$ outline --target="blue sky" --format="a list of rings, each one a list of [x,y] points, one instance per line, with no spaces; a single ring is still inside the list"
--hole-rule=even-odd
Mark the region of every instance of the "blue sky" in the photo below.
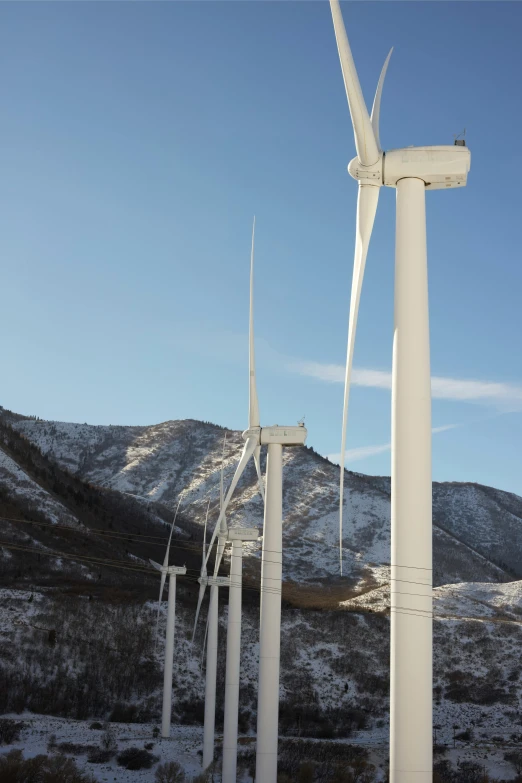
[[[245,2],[99,3],[3,3],[0,8],[0,172],[1,327],[3,336],[2,406],[44,418],[110,424],[146,424],[190,416],[241,429],[247,425],[248,264],[252,217],[256,213],[256,335],[261,423],[291,424],[306,414],[309,444],[324,455],[339,453],[348,308],[353,257],[356,185],[346,172],[354,144],[327,2]],[[465,127],[473,160],[467,189],[427,193],[434,428],[434,479],[483,482],[522,494],[520,463],[522,416],[520,186],[522,99],[518,85],[522,68],[522,4],[506,2],[342,3],[345,20],[365,96],[370,105],[385,54],[394,46],[380,113],[383,148],[449,142]],[[362,472],[389,474],[390,403],[389,382],[392,344],[395,192],[383,188],[368,260],[360,314],[348,437],[349,467]]]

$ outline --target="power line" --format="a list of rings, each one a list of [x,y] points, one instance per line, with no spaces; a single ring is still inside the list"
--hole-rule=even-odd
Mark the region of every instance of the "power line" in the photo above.
[[[139,571],[150,574],[150,568],[141,566],[124,566],[119,561],[102,558],[86,557],[78,555],[71,556],[65,553],[45,553],[57,557],[65,557],[68,559],[86,562],[94,564],[118,567],[120,569]],[[38,525],[48,527],[55,529],[58,527],[67,531],[77,531],[71,526],[60,526],[49,523],[41,523],[25,520],[3,517],[0,518],[6,521],[20,522],[32,525]],[[428,610],[422,610],[417,608],[401,607],[394,607],[388,606],[389,610],[399,614],[406,614],[410,616],[416,615],[420,617],[428,616],[428,614],[418,614],[418,612],[424,612],[428,613]],[[112,533],[85,528],[85,534],[92,533],[99,535],[103,538],[125,539],[129,541],[129,534]],[[458,615],[435,615],[431,613],[431,617],[439,617],[445,619],[488,621],[483,618],[476,618]],[[242,581],[241,583],[233,584],[231,586],[240,586],[244,589],[252,591],[261,592],[261,588],[254,587]],[[499,618],[491,618],[489,622],[519,625],[522,623],[515,620],[502,620]],[[177,549],[184,549],[193,553],[199,553],[199,548],[194,545],[188,545],[177,545]],[[391,578],[390,581],[402,582],[422,586],[431,587],[431,585],[421,582]],[[187,568],[197,576],[184,575],[187,580],[197,582],[199,574],[197,569]],[[398,591],[392,591],[396,594],[408,595],[425,598],[433,596],[414,593],[401,593]],[[281,594],[279,588],[264,586],[263,591]],[[279,563],[279,561],[270,560],[262,555],[261,562],[270,563]],[[148,537],[141,534],[130,534],[136,538],[143,539]],[[32,551],[40,555],[44,553],[36,549],[32,550],[26,547],[25,551]],[[166,541],[166,538],[158,536],[150,536],[150,538],[158,539]],[[155,545],[160,546],[161,544],[150,541],[150,545]],[[372,612],[372,610],[367,606],[365,611]],[[414,566],[401,566],[409,568],[417,568]],[[384,585],[380,585],[377,589],[381,589]],[[404,608],[407,611],[399,611]],[[450,587],[445,588],[451,591]],[[3,544],[6,548],[8,544]],[[278,551],[277,554],[283,554]],[[364,610],[365,607],[359,607]]]
[[[157,570],[143,566],[133,566],[121,564],[119,561],[64,553],[57,550],[49,551],[43,551],[39,549],[0,541],[0,546],[6,549],[24,551],[55,558],[63,558],[75,561],[91,563],[93,565],[104,566],[108,568],[115,568],[153,575],[157,574]],[[269,587],[259,588],[238,581],[231,583],[231,587],[241,587],[242,589],[251,590],[258,592],[265,592],[281,594],[281,590]],[[197,583],[199,578],[196,576],[184,575],[182,578],[189,581]],[[189,569],[191,570],[197,573],[196,569]]]
[[[46,523],[14,518],[2,517],[0,515],[0,520],[50,528],[54,530],[63,530],[67,532],[79,532],[86,535],[91,534],[100,536],[105,539],[112,539],[125,540],[130,543],[138,543],[141,541],[150,545],[157,546],[168,541],[168,536],[155,536],[146,534],[132,533],[107,532],[93,528],[89,528],[81,525],[77,528],[69,525],[61,525],[53,523]],[[175,548],[200,554],[201,551],[198,544],[179,543],[179,540],[174,539]],[[433,569],[422,567],[407,565],[396,565],[385,562],[376,564],[377,566],[386,567],[406,568],[416,570],[425,570],[432,571]],[[264,549],[264,552],[270,553],[281,554],[281,551]],[[337,551],[336,545],[328,544],[323,544],[323,546],[327,546]],[[267,559],[263,557],[263,562],[276,562]],[[424,584],[419,582],[411,582],[417,584]]]
[[[156,572],[144,566],[133,566],[121,564],[117,561],[106,559],[72,555],[58,551],[46,552],[29,547],[0,542],[0,546],[8,549],[26,551],[50,557],[61,558],[86,562],[96,565],[103,565],[109,568],[115,568],[143,573],[151,575]],[[483,618],[460,615],[434,615],[426,610],[426,614],[419,614],[419,608],[401,607],[384,607],[390,609],[390,612],[407,616],[417,616],[426,619],[442,619],[490,622],[497,624],[522,625],[522,621],[510,620],[498,618]],[[258,587],[239,582],[231,583],[231,587],[238,587],[258,593],[265,592],[275,594],[281,594],[281,589],[268,587]],[[184,579],[195,583],[199,582],[197,577],[185,575]],[[367,613],[376,614],[368,608]],[[419,594],[411,594],[425,597]]]

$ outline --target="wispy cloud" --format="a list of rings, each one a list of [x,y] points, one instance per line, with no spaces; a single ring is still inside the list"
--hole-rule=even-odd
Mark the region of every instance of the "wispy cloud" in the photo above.
[[[432,381],[432,394],[434,398],[494,405],[505,410],[522,410],[522,386],[513,384],[478,380],[459,379],[433,376]],[[291,371],[322,381],[332,383],[344,383],[345,369],[343,365],[331,364],[325,364],[307,361],[291,360],[288,367]],[[386,389],[391,389],[392,377],[390,372],[360,368],[354,368],[352,376],[352,383],[357,386]]]
[[[345,455],[345,464],[349,465],[351,463],[387,452],[391,450],[391,443],[366,446],[346,450]],[[441,426],[432,429],[432,434],[436,434],[457,428],[462,425],[456,424],[449,424]],[[340,463],[341,453],[326,455],[331,462]]]

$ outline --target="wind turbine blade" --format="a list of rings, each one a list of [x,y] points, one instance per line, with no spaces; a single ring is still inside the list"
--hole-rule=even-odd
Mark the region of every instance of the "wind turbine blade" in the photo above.
[[[206,584],[200,584],[197,607],[196,612],[194,625],[192,637],[192,642],[194,642],[195,635],[200,612],[205,592]]]
[[[153,560],[149,558],[149,561],[154,568],[160,571],[162,570],[162,566],[160,564]]]
[[[160,570],[168,567],[170,546],[173,532],[182,497],[181,495],[180,495],[171,527],[163,564],[163,567],[154,561],[150,560],[152,565]],[[160,608],[166,579],[166,572],[162,570],[160,585],[160,589],[157,614],[156,623],[156,644],[157,642],[157,638],[159,623]]]
[[[248,462],[258,445],[258,439],[255,437],[248,437],[245,443],[241,457],[230,485],[221,510],[207,551],[206,562],[207,563],[215,540],[221,528],[221,523],[225,516],[230,500],[239,480],[245,469]]]
[[[379,124],[380,116],[380,109],[383,86],[389,62],[394,48],[392,47],[384,63],[380,76],[376,91],[371,114],[371,122],[378,147],[380,151],[382,150],[380,142]]]
[[[156,646],[157,644],[158,633],[159,625],[159,619],[162,599],[166,578],[166,572],[163,571],[161,574],[160,588],[158,604],[155,635],[156,639]]]
[[[252,233],[251,258],[250,271],[250,295],[249,318],[249,423],[249,428],[258,427],[260,423],[259,409],[256,384],[255,363],[254,334],[253,311],[253,289],[254,255],[255,225],[255,217],[254,217]]]
[[[362,92],[345,28],[340,7],[339,0],[330,0],[330,5],[333,21],[335,34],[341,66],[354,132],[357,155],[362,165],[367,166],[372,165],[378,161],[380,153]]]
[[[205,569],[206,561],[206,538],[208,518],[210,505],[210,498],[207,505],[207,508],[204,526],[203,550],[202,557],[201,576],[206,575],[206,567]]]
[[[219,569],[223,555],[228,535],[228,530],[226,520],[226,514],[225,511],[221,517],[221,523],[218,535],[218,541],[217,550],[214,567],[214,576],[218,576]],[[225,443],[224,441],[223,452],[223,456],[220,479],[220,513],[223,509],[224,501],[223,489],[224,471],[224,455]]]
[[[220,512],[223,508],[224,500],[224,463],[226,440],[226,433],[225,433],[223,445],[222,458],[221,468],[220,475],[220,505],[219,503]],[[224,516],[221,524],[224,528],[224,533],[226,530],[226,521]]]
[[[265,497],[264,492],[264,488],[261,470],[260,457],[260,445],[254,450],[254,460],[257,474],[258,478],[258,482],[259,490],[264,504]]]
[[[180,495],[173,520],[171,527],[165,556],[163,566],[166,567],[168,566],[169,558],[169,554],[172,536],[177,516],[181,501],[181,495]]]
[[[200,669],[202,670],[203,666],[203,662],[205,654],[206,648],[206,644],[208,632],[209,620],[209,616],[207,613],[207,618],[205,626],[205,630],[203,643],[200,661]]]
[[[346,434],[348,415],[348,406],[352,372],[352,368],[358,313],[366,259],[378,202],[380,187],[368,185],[359,185],[356,230],[356,237],[349,320],[347,356],[346,368],[340,463],[340,553],[340,572],[342,576],[343,556],[343,516],[344,470],[346,443]]]
[[[202,562],[200,576],[203,577],[207,575],[206,562],[206,535],[210,503],[210,499],[209,497],[204,526],[203,552],[202,557]],[[199,614],[204,596],[206,586],[204,584],[200,584],[199,594],[194,626],[193,630],[192,641],[194,641]]]

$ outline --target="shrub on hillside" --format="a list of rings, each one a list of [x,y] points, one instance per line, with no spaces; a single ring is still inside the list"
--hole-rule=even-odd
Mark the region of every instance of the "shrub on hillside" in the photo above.
[[[96,721],[92,723],[91,723],[89,728],[93,730],[99,730],[103,729],[103,727],[102,723]]]
[[[517,774],[520,775],[522,772],[522,750],[514,750],[505,753],[503,758],[512,764]]]
[[[117,745],[116,738],[112,729],[108,726],[101,737],[100,744],[102,749],[108,751],[117,751]]]
[[[310,768],[313,774],[311,780],[326,781],[339,780],[343,783],[350,783],[355,780],[361,783],[368,783],[374,780],[374,768],[367,761],[369,751],[359,746],[348,745],[344,743],[334,743],[306,740],[287,740],[281,739],[279,745],[279,774],[288,776],[292,781],[299,781],[302,774],[304,780],[310,780]],[[243,768],[253,752],[253,748],[245,752],[241,752],[240,758]]]
[[[36,713],[57,715],[83,720],[93,720],[106,713],[114,720],[129,721],[141,716],[130,703],[152,693],[162,680],[159,664],[153,659],[153,642],[148,610],[139,605],[123,605],[91,602],[83,604],[80,612],[77,599],[61,596],[49,604],[45,620],[46,626],[60,629],[53,648],[35,643],[42,633],[29,627],[19,627],[18,649],[24,649],[24,668],[17,667],[4,658],[0,662],[0,715],[10,712],[22,712],[25,708]]]
[[[0,757],[0,780],[4,783],[19,783],[27,781],[38,781],[38,783],[91,783],[92,779],[78,769],[74,760],[61,755],[55,756],[40,755],[24,760],[22,751],[14,750]]]
[[[433,783],[494,783],[493,779],[489,777],[482,764],[476,762],[466,761],[461,762],[457,768],[454,768],[448,760],[438,761],[434,766]]]
[[[83,755],[87,754],[96,749],[94,745],[69,742],[63,742],[57,745],[57,747],[60,752],[64,754],[79,755]]]
[[[138,710],[137,705],[133,704],[126,704],[118,702],[114,706],[111,712],[109,719],[110,722],[114,722],[129,723],[136,722]]]
[[[107,750],[100,748],[94,748],[89,754],[87,760],[90,763],[107,763],[112,759],[115,754],[115,750]]]
[[[158,759],[153,754],[146,750],[135,747],[131,747],[121,752],[117,757],[117,761],[119,765],[129,770],[151,769],[152,764]]]
[[[297,775],[297,779],[298,783],[314,783],[315,771],[316,765],[309,761],[305,761],[300,764]]]
[[[159,765],[155,772],[155,779],[156,783],[184,783],[185,779],[185,773],[181,766],[176,761],[170,761]]]
[[[4,718],[0,720],[0,744],[10,744],[18,740],[20,736],[20,732],[24,727],[24,723],[10,719]]]

